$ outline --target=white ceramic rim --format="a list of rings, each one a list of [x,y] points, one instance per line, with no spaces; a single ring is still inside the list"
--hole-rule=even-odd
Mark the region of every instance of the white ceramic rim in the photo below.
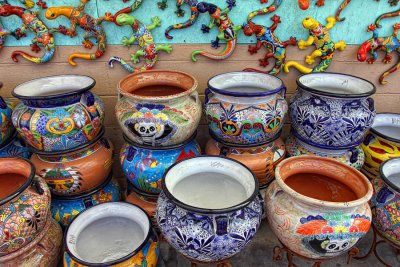
[[[387,184],[398,192],[400,192],[400,181],[395,182],[389,176],[395,174],[396,174],[396,176],[400,178],[400,158],[392,158],[388,160],[381,164],[380,169],[380,173],[381,177],[384,181]]]
[[[390,126],[395,127],[400,129],[400,114],[394,113],[377,113],[375,117],[374,121],[370,130],[375,134],[383,138],[393,142],[400,143],[400,136],[395,136],[388,134],[389,133],[379,131],[374,128],[384,126]]]

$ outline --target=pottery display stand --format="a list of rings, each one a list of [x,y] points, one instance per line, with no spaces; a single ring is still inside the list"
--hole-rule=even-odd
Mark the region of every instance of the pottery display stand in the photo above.
[[[233,265],[231,264],[229,259],[224,260],[216,262],[205,262],[197,261],[190,259],[186,257],[191,263],[191,267],[199,267],[199,265],[206,265],[210,266],[212,265],[218,267],[233,267]]]

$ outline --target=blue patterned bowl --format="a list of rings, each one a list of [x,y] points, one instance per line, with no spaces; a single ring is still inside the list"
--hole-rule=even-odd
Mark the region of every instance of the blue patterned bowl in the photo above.
[[[31,154],[29,150],[25,145],[23,141],[21,141],[19,137],[16,136],[18,135],[14,135],[2,145],[0,147],[0,157],[19,157],[29,159],[29,158]]]
[[[3,99],[0,95],[0,145],[4,144],[13,135],[15,131],[15,129],[12,124],[11,119],[13,108],[15,107],[15,103],[12,102],[6,99]],[[3,85],[0,81],[0,87],[1,89]]]

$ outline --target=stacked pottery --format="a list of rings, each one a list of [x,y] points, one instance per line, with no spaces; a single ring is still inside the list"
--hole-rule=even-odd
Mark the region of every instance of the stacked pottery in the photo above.
[[[34,153],[30,159],[36,167],[36,174],[44,179],[48,185],[52,194],[51,212],[54,219],[64,227],[78,214],[85,209],[99,203],[120,200],[120,192],[118,184],[112,177],[112,161],[113,149],[112,145],[103,135],[104,108],[101,99],[90,91],[95,85],[95,81],[88,76],[74,75],[61,75],[35,79],[24,83],[16,87],[12,94],[22,101],[14,110],[12,117],[12,122],[28,146]]]
[[[365,157],[363,151],[360,146],[366,133],[372,125],[375,117],[374,101],[370,96],[374,94],[376,90],[375,86],[371,83],[361,78],[344,74],[330,73],[311,73],[302,76],[297,79],[298,88],[291,100],[290,108],[290,115],[292,126],[291,136],[287,139],[286,144],[287,152],[289,156],[295,156],[307,154],[331,158],[337,160],[360,170],[364,162]]]

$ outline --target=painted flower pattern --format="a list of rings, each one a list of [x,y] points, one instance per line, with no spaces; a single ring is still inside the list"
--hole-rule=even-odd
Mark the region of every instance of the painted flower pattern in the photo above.
[[[87,117],[85,113],[82,109],[77,109],[73,114],[73,119],[76,125],[80,128],[81,128],[86,125],[87,121]]]

